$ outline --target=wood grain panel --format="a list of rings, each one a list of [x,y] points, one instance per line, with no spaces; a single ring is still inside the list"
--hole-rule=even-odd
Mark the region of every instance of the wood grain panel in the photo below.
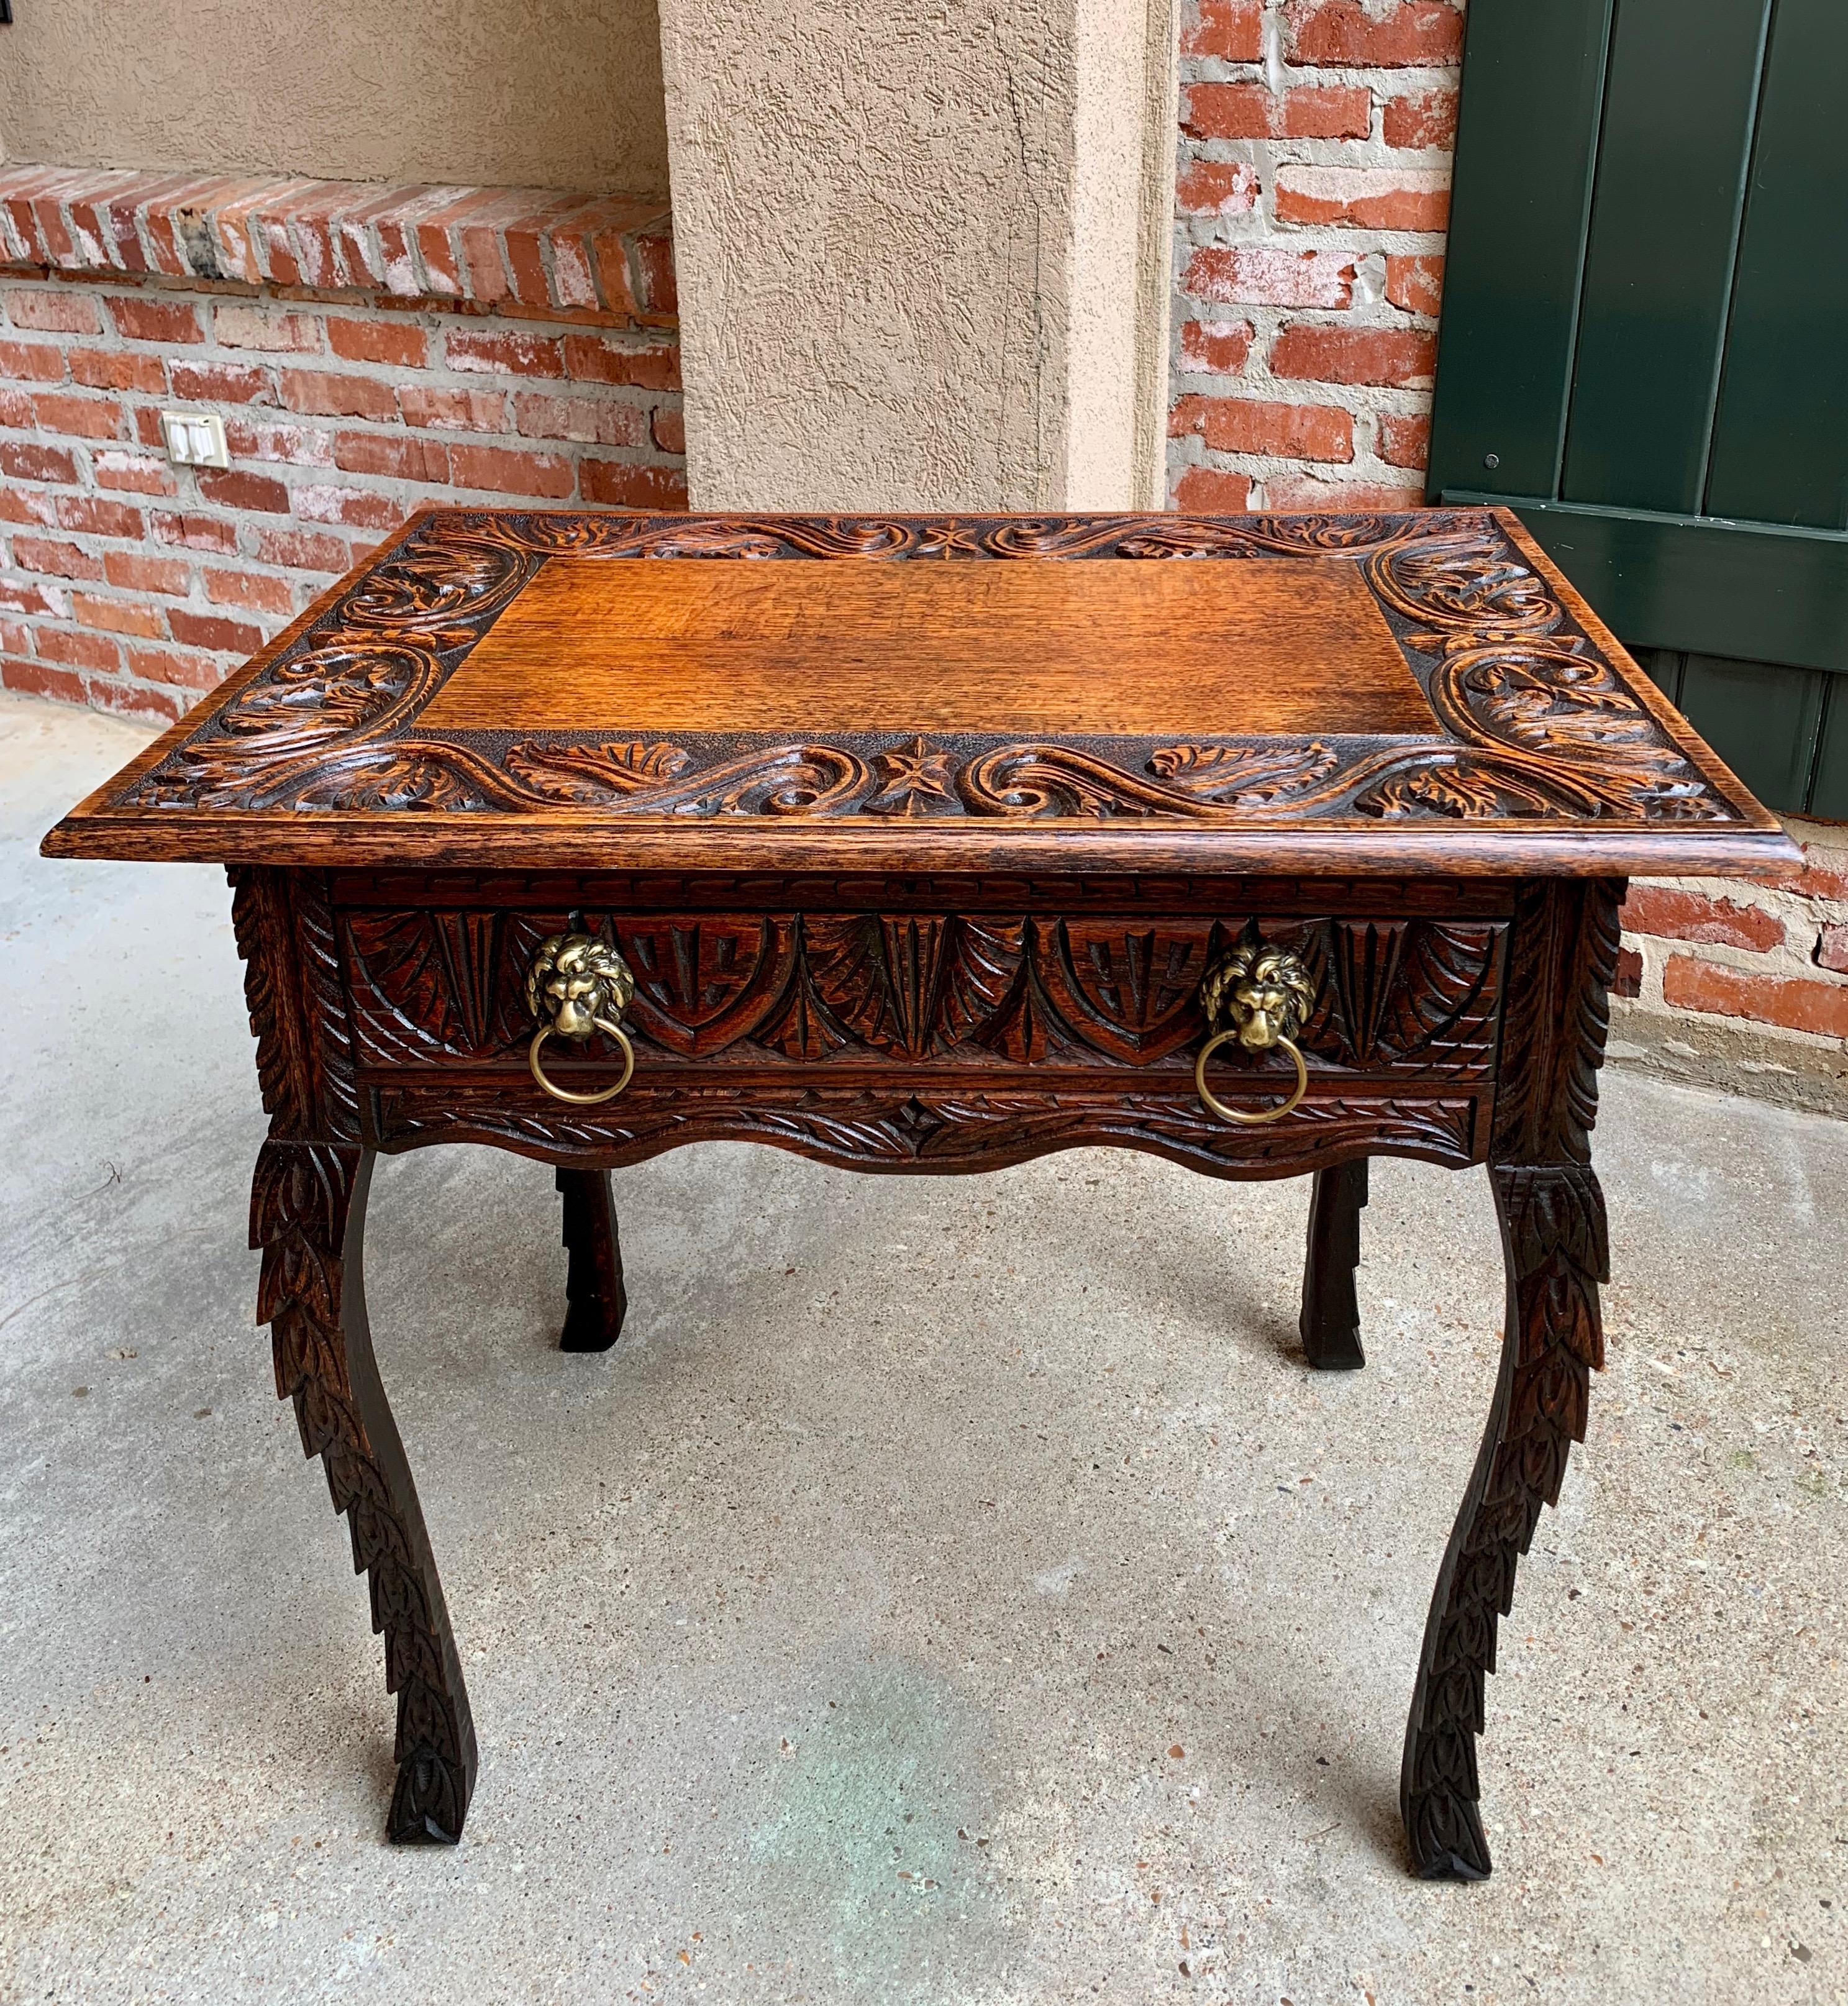
[[[1432,734],[1438,726],[1357,567],[1259,560],[1235,565],[1157,564],[1111,559],[1080,565],[864,565],[841,568],[704,563],[623,565],[565,558],[547,562],[423,713],[426,730],[814,733],[890,730],[993,734]]]

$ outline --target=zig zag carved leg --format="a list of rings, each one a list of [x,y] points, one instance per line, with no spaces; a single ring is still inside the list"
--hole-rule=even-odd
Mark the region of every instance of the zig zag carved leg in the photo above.
[[[357,1148],[266,1142],[253,1181],[251,1244],[262,1252],[257,1320],[271,1326],[279,1397],[293,1399],[306,1454],[322,1459],[335,1507],[349,1519],[356,1570],[368,1573],[373,1627],[385,1637],[387,1690],[398,1695],[397,1778],[387,1828],[394,1841],[455,1842],[461,1832],[477,1773],[477,1747],[460,1666],[430,1545],[403,1447],[378,1376],[365,1311],[361,1272],[364,1214],[373,1156]]]
[[[1475,1740],[1484,1725],[1484,1675],[1494,1669],[1498,1617],[1510,1611],[1519,1558],[1529,1547],[1542,1504],[1556,1504],[1571,1443],[1584,1440],[1590,1372],[1603,1364],[1598,1284],[1608,1279],[1605,1212],[1599,1184],[1587,1167],[1493,1167],[1491,1171],[1508,1264],[1508,1299],[1501,1365],[1484,1441],[1437,1582],[1407,1731],[1401,1781],[1401,1809],[1416,1870],[1426,1878],[1483,1879],[1491,1867],[1480,1818]]]
[[[559,1168],[555,1174],[555,1185],[562,1199],[562,1237],[568,1254],[567,1312],[559,1346],[567,1353],[600,1352],[609,1349],[618,1340],[626,1314],[627,1302],[618,1226],[608,1172]]]

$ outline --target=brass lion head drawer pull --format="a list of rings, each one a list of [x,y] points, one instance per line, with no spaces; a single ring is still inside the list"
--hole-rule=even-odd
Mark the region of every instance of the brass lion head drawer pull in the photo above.
[[[615,949],[593,934],[572,934],[552,936],[544,941],[534,955],[526,977],[526,1001],[537,1026],[529,1049],[529,1065],[533,1079],[545,1093],[559,1100],[583,1106],[605,1103],[623,1092],[635,1068],[634,1049],[619,1020],[634,995],[635,979],[626,962]],[[539,1054],[547,1038],[554,1036],[581,1043],[599,1029],[617,1041],[623,1054],[623,1070],[614,1086],[594,1093],[576,1093],[554,1084],[543,1071]]]
[[[1263,1125],[1281,1120],[1298,1105],[1306,1093],[1309,1079],[1304,1057],[1294,1040],[1315,1001],[1315,984],[1301,958],[1287,950],[1252,942],[1241,946],[1214,962],[1201,983],[1200,996],[1209,1026],[1221,1026],[1202,1048],[1195,1067],[1195,1085],[1204,1106],[1222,1119],[1241,1125]],[[1294,1088],[1280,1104],[1258,1112],[1244,1112],[1224,1104],[1208,1087],[1206,1074],[1208,1061],[1220,1047],[1234,1040],[1248,1051],[1281,1048],[1294,1061],[1296,1077]]]

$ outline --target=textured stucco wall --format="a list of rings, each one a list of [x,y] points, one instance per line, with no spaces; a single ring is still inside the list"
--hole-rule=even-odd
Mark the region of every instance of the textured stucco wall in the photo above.
[[[1150,216],[1166,208],[1172,160],[1171,90],[1149,88],[1149,48],[1164,77],[1171,25],[1150,33],[1144,0],[959,0],[918,15],[872,0],[663,0],[662,22],[687,397],[690,487],[696,505],[968,508],[1126,504],[1149,492],[1149,472],[1139,467],[1139,405],[1156,394],[1146,358],[1161,350],[1143,275]],[[1160,145],[1148,143],[1151,103],[1161,104]]]
[[[652,0],[317,0],[311,5],[278,5],[274,0],[26,0],[0,34],[0,148],[6,158],[72,165],[289,172],[334,179],[459,182],[659,194],[668,183],[658,26]]]

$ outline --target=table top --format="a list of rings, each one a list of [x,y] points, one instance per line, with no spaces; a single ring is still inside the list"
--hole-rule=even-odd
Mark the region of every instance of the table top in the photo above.
[[[449,509],[422,515],[47,837],[47,853],[315,866],[902,871],[1012,869],[1511,875],[1781,874],[1797,857],[1781,830],[1667,704],[1507,511],[1442,510],[1364,516],[753,516]]]

